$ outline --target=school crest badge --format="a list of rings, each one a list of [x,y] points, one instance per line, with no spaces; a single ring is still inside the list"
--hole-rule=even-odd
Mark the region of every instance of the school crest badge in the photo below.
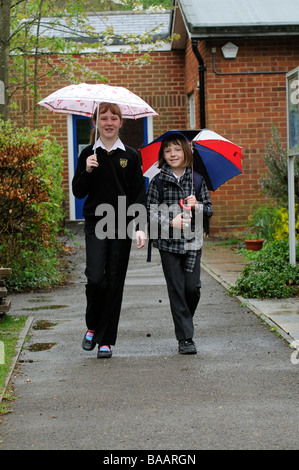
[[[124,168],[127,166],[128,160],[126,159],[121,158],[120,161],[120,165],[123,169]]]

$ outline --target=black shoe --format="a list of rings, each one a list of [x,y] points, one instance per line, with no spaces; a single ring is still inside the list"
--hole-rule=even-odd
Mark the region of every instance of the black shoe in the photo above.
[[[179,343],[179,353],[182,354],[197,354],[197,351],[194,342],[190,339],[186,339],[188,340],[180,340]]]
[[[95,348],[96,344],[93,340],[87,339],[86,336],[87,332],[86,332],[83,339],[82,344],[82,348],[87,351],[91,351]]]
[[[99,346],[97,356],[97,358],[110,358],[112,356],[112,352],[110,346],[106,345],[102,345],[104,346]]]

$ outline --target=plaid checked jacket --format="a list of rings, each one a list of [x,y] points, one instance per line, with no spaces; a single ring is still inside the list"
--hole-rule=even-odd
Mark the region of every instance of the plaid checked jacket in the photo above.
[[[148,220],[150,227],[150,238],[153,239],[153,246],[161,250],[167,251],[179,254],[186,255],[185,269],[188,273],[193,271],[196,256],[202,245],[202,237],[187,238],[195,231],[194,218],[192,219],[191,232],[171,228],[170,224],[173,218],[184,210],[179,205],[180,199],[184,199],[192,193],[191,189],[193,184],[192,179],[192,172],[191,168],[186,168],[182,177],[178,180],[174,175],[169,165],[165,163],[162,167],[160,173],[160,178],[163,183],[163,205],[159,200],[159,193],[154,178],[150,182],[147,194],[147,208]],[[201,190],[198,199],[202,211],[207,217],[211,217],[213,213],[209,192],[203,179]]]

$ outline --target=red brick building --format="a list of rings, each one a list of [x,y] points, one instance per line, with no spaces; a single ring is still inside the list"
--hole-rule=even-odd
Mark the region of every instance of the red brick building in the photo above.
[[[299,65],[299,5],[297,0],[285,0],[283,7],[278,0],[209,0],[177,0],[175,12],[162,14],[166,36],[173,31],[180,34],[180,39],[152,54],[152,63],[141,68],[134,66],[128,70],[116,64],[108,64],[100,59],[90,65],[107,77],[110,85],[121,85],[127,87],[147,101],[161,116],[147,120],[126,121],[124,141],[137,148],[169,129],[191,129],[210,128],[244,148],[243,175],[236,177],[211,194],[214,210],[210,225],[211,234],[232,233],[243,228],[253,203],[264,200],[261,194],[260,176],[265,170],[261,156],[265,153],[265,146],[271,137],[272,124],[277,127],[282,141],[286,146],[286,73]],[[65,151],[64,184],[67,218],[74,220],[80,218],[80,203],[74,199],[69,188],[80,147],[88,143],[89,122],[75,117],[49,113],[46,109],[39,109],[39,125],[52,125],[53,133]],[[40,94],[43,98],[56,89],[70,84],[53,77],[40,87]],[[138,13],[111,15],[130,30],[130,21],[142,20]],[[153,15],[152,20],[161,22],[161,18]],[[120,56],[119,61],[125,60],[125,56]],[[231,58],[224,58],[227,52]]]
[[[174,30],[180,33],[179,47],[185,51],[186,97],[194,95],[196,126],[211,128],[244,148],[243,175],[235,178],[225,184],[211,195],[215,211],[211,224],[211,232],[233,231],[241,227],[251,209],[252,204],[263,200],[261,193],[260,176],[265,170],[261,156],[265,154],[265,146],[271,137],[272,124],[276,126],[282,141],[286,148],[287,125],[286,112],[286,79],[285,74],[299,65],[299,4],[294,0],[288,0],[282,4],[275,0],[257,0],[225,1],[183,0],[177,2],[179,6],[174,17]],[[229,58],[223,56],[227,51]],[[201,96],[198,87],[203,91]]]

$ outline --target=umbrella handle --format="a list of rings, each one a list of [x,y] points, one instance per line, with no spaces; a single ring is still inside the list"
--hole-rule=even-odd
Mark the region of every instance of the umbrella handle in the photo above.
[[[184,204],[184,200],[182,199],[180,199],[180,204],[181,208],[183,208],[185,210],[190,211],[192,209],[191,206],[185,206]]]

